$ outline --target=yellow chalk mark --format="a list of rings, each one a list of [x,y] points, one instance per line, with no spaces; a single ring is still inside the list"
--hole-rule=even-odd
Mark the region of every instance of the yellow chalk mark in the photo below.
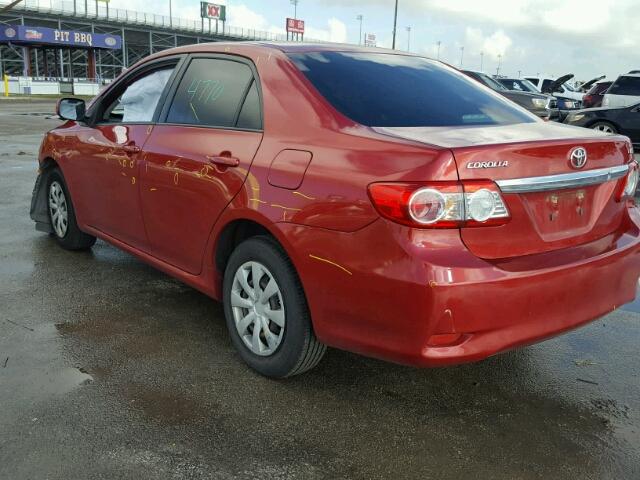
[[[190,102],[189,104],[192,111],[195,117],[196,121],[200,122],[199,118],[192,103]]]
[[[254,201],[260,203],[265,204],[268,202],[259,199],[257,198],[252,198],[248,200],[250,201]]]
[[[174,175],[174,184],[177,185],[178,185],[179,177],[179,175],[177,171]]]
[[[153,187],[148,190],[152,192],[157,190],[157,188]]]
[[[151,133],[153,126],[151,125],[150,124],[147,128],[147,135],[149,135]]]
[[[125,177],[127,176],[125,172],[121,172],[121,175]]]
[[[136,182],[136,177],[131,177],[131,182],[133,186]]]
[[[344,267],[330,260],[311,254],[309,254],[309,257],[316,260],[330,264],[340,269],[346,273],[350,275],[353,275],[351,271],[350,271]]]
[[[300,192],[296,191],[295,191],[291,194],[297,195],[309,200],[315,200],[315,197],[311,197]]]
[[[300,208],[296,208],[288,207],[282,205],[276,204],[271,204],[272,207],[279,208],[286,210],[295,211],[301,211],[301,209]]]

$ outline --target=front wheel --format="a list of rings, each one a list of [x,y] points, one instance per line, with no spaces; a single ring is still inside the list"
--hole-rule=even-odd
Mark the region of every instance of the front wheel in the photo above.
[[[592,125],[591,128],[595,130],[610,134],[617,134],[618,132],[615,126],[608,122],[600,121],[602,122],[597,122]]]
[[[75,215],[75,211],[63,177],[60,171],[57,169],[50,173],[47,185],[47,204],[53,235],[62,247],[69,250],[80,250],[89,248],[95,243],[96,238],[81,231],[78,227]]]
[[[269,237],[257,236],[242,242],[233,252],[225,270],[223,288],[223,300],[226,322],[234,345],[245,362],[256,371],[268,377],[281,378],[300,374],[314,367],[322,358],[327,348],[315,337],[305,296],[298,276],[291,262],[279,244]]]

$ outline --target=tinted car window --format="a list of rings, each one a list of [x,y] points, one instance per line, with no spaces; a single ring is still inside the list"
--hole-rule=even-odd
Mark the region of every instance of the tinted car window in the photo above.
[[[544,80],[542,84],[541,90],[543,91],[547,89],[548,89],[552,82],[552,80]]]
[[[260,102],[256,82],[254,81],[246,97],[238,118],[237,125],[238,128],[259,130],[262,126]]]
[[[591,89],[586,93],[592,95],[596,94],[597,95],[602,94],[607,91],[607,89],[611,86],[611,82],[604,82],[600,83],[597,83],[591,87]]]
[[[425,58],[381,53],[339,52],[317,52],[301,54],[291,54],[290,58],[322,95],[341,113],[354,121],[367,126],[395,127],[482,125],[497,125],[534,122],[535,118],[482,87],[475,81],[453,69]]]
[[[167,122],[172,123],[224,127],[234,127],[236,122],[236,115],[249,85],[253,78],[251,69],[245,64],[228,60],[202,58],[193,60],[189,65],[178,87],[167,117]]]
[[[611,94],[622,95],[629,95],[640,96],[640,77],[622,76],[617,79],[609,89],[607,93]]]
[[[525,90],[523,88],[517,81],[508,79],[501,79],[498,81],[508,89],[511,90],[521,91]]]

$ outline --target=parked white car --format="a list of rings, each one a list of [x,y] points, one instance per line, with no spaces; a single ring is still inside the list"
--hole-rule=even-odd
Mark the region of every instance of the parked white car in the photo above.
[[[619,76],[609,88],[603,97],[602,106],[612,108],[620,108],[629,106],[640,103],[640,73],[631,73]]]
[[[542,93],[547,93],[557,97],[567,98],[581,102],[582,100],[583,94],[566,82],[575,76],[572,74],[568,74],[556,79],[546,75],[536,76],[525,76],[525,78],[535,85]]]

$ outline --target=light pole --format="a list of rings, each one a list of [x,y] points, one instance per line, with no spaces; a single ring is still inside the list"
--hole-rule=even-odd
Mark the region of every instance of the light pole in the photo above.
[[[497,68],[496,75],[499,76],[500,68],[501,68],[502,54],[499,54],[498,57],[498,64]]]
[[[437,60],[440,60],[440,53],[441,41],[437,41]]]
[[[297,19],[297,6],[299,2],[299,0],[290,0],[291,5],[295,6],[294,7],[294,19]]]
[[[483,61],[484,53],[482,50],[480,53],[480,71],[483,72]]]
[[[407,51],[410,51],[410,46],[411,30],[411,26],[407,26],[406,28],[407,34],[408,32],[407,45]]]
[[[362,43],[362,30],[363,18],[364,18],[362,14],[360,14],[356,16],[356,18],[359,22],[359,45],[363,44]]]
[[[169,0],[169,18],[170,28],[172,28],[172,0]]]
[[[462,67],[463,63],[464,46],[460,47],[461,54],[460,57],[460,67]]]
[[[393,30],[392,45],[392,49],[395,49],[396,37],[397,18],[398,8],[398,0],[396,0],[395,3],[394,19]]]

